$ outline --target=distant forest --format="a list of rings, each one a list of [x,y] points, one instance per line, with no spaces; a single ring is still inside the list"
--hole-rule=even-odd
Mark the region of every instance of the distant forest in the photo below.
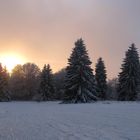
[[[73,48],[68,60],[68,64],[66,67],[55,73],[53,73],[50,64],[44,64],[44,66],[41,70],[35,63],[27,63],[23,65],[19,65],[15,66],[11,73],[9,74],[6,68],[0,64],[0,101],[10,101],[14,100],[25,101],[49,101],[60,100],[64,103],[88,103],[97,101],[102,100],[108,100],[129,101],[133,101],[140,100],[140,64],[139,55],[135,44],[131,44],[126,51],[124,59],[121,66],[121,71],[116,78],[110,79],[112,80],[107,80],[107,73],[105,63],[102,57],[98,58],[95,69],[94,71],[91,67],[92,62],[89,57],[88,52],[84,43],[83,39],[78,39],[75,43],[75,47]]]

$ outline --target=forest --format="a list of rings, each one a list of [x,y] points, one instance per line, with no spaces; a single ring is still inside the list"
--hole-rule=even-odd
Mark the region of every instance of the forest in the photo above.
[[[106,68],[105,63],[102,57],[97,60],[95,70],[92,69],[91,66],[92,63],[88,54],[84,40],[80,38],[75,42],[75,46],[72,50],[71,54],[68,60],[68,64],[66,67],[55,73],[53,73],[50,64],[44,64],[44,66],[41,70],[35,63],[26,63],[23,65],[19,64],[15,66],[11,73],[8,73],[7,69],[0,63],[0,101],[55,101],[59,100],[65,103],[86,103],[93,102],[101,100],[110,100],[129,101],[133,101],[140,100],[140,63],[138,51],[135,44],[131,44],[126,51],[121,67],[121,71],[117,76],[110,80],[107,80],[107,72]]]

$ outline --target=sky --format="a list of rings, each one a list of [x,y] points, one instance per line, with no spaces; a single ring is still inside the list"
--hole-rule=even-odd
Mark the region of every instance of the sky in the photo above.
[[[74,42],[78,39],[82,37],[84,40],[89,53],[90,58],[93,63],[92,66],[94,68],[98,58],[102,57],[105,62],[106,67],[108,76],[109,79],[117,76],[120,71],[122,61],[125,56],[125,52],[128,48],[134,41],[139,51],[140,49],[140,0],[0,0],[0,56],[5,55],[11,55],[12,53],[21,57],[26,62],[32,62],[37,64],[41,69],[44,64],[50,64],[54,73],[67,65],[67,60],[71,53],[71,51],[74,46]]]

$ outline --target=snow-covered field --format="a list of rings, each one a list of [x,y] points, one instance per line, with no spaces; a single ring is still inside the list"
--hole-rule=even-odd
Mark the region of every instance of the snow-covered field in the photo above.
[[[45,102],[41,103],[33,102],[11,102],[9,103],[0,103],[0,140],[140,140],[140,103],[136,102],[99,102],[91,104],[58,104],[58,102]]]

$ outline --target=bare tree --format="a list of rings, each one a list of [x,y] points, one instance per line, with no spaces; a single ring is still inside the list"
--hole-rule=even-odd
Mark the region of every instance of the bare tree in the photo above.
[[[108,85],[107,94],[107,99],[110,100],[117,100],[118,98],[117,87],[118,83],[118,79],[116,78],[112,78],[114,79],[109,80],[107,84]]]
[[[65,83],[66,69],[64,68],[54,74],[54,79],[55,93],[55,99],[58,100],[63,100],[65,95],[64,92],[64,85]]]
[[[11,92],[11,96],[13,100],[24,100],[25,96],[26,96],[25,92],[25,88],[24,84],[25,76],[24,74],[22,65],[17,65],[17,67],[16,65],[12,71],[9,83],[10,90]]]
[[[29,98],[30,99],[34,98],[33,97],[38,91],[40,80],[39,78],[40,74],[40,70],[38,66],[36,64],[32,63],[27,63],[23,65],[23,70],[25,78],[24,83],[25,83],[26,91],[27,94]]]
[[[14,100],[32,100],[33,96],[35,96],[38,91],[40,80],[39,75],[40,77],[40,70],[38,66],[36,64],[32,63],[27,63],[22,66],[23,65],[17,65],[13,70],[11,76],[9,86],[10,84],[11,95]]]

